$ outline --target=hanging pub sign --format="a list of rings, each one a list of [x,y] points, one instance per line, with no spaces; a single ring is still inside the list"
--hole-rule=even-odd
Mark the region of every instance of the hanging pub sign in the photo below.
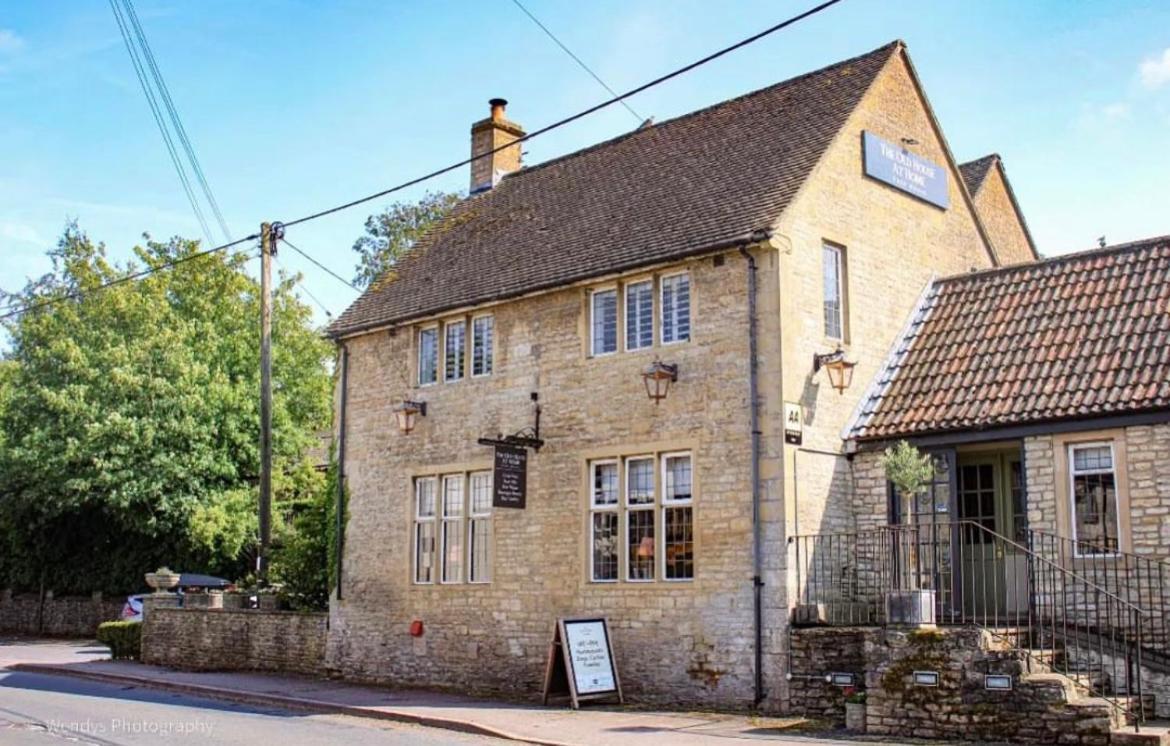
[[[493,484],[492,505],[497,508],[511,508],[524,509],[526,505],[527,467],[528,452],[526,448],[507,445],[497,444],[494,448]]]
[[[868,131],[863,131],[864,173],[869,176],[943,209],[949,208],[948,174],[945,168],[881,138]]]
[[[613,653],[606,618],[581,618],[577,619],[559,619],[556,624],[547,662],[543,702],[547,704],[551,696],[569,696],[573,709],[578,709],[581,701],[617,698],[618,703],[623,703],[620,683],[614,662]]]

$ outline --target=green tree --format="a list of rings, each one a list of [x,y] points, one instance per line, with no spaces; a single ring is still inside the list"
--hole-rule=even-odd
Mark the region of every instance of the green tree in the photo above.
[[[45,586],[59,591],[128,590],[140,588],[143,573],[160,565],[234,575],[241,573],[254,544],[258,469],[258,285],[244,270],[246,255],[218,253],[190,259],[172,268],[98,290],[99,285],[196,254],[198,243],[177,238],[164,242],[148,240],[135,250],[137,261],[120,266],[107,260],[105,248],[71,225],[51,254],[52,271],[7,300],[23,304],[57,301],[5,321],[9,335],[7,405],[0,409],[0,550],[8,555],[4,580],[19,587]],[[312,326],[310,311],[293,294],[294,277],[282,277],[274,289],[273,336],[274,406],[274,458],[277,473],[295,475],[316,431],[328,425],[330,413],[329,346]],[[293,476],[277,480],[276,500],[299,489]]]
[[[380,213],[368,217],[365,224],[366,233],[354,243],[353,249],[359,256],[353,283],[363,288],[372,284],[388,270],[431,227],[462,199],[460,194],[438,192],[432,193],[428,192],[417,203],[401,202],[394,203]]]

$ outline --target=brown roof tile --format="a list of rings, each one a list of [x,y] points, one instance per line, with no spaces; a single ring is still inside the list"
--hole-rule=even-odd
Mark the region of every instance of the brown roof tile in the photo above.
[[[512,174],[490,191],[466,199],[389,274],[359,297],[327,330],[336,337],[463,307],[564,285],[618,271],[686,257],[772,227],[900,43],[895,42],[866,54]]]
[[[922,301],[912,324],[891,355],[859,411],[849,436],[859,439],[878,439],[1158,410],[1170,410],[1170,235],[1026,264],[937,280]]]

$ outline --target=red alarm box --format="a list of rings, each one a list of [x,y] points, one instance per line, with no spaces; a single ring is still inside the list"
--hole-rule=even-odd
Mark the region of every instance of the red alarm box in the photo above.
[[[422,620],[413,620],[410,625],[409,632],[412,637],[421,637],[424,633],[424,626]]]

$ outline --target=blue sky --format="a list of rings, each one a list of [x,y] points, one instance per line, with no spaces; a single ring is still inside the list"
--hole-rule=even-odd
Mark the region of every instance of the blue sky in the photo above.
[[[608,96],[508,0],[484,2],[137,1],[136,7],[198,155],[235,237],[254,232],[262,220],[287,220],[378,190],[467,156],[469,123],[486,115],[488,97],[507,97],[510,117],[532,130]],[[1102,234],[1112,243],[1170,232],[1170,2],[847,0],[819,16],[631,100],[638,113],[662,120],[904,38],[957,159],[1000,152],[1042,252],[1049,255],[1091,247]],[[200,235],[138,85],[107,2],[103,0],[6,1],[0,13],[0,288],[14,290],[49,267],[44,255],[70,217],[121,259],[146,231],[157,236]],[[623,91],[812,5],[808,2],[645,0],[577,2],[526,0],[526,5],[614,88]],[[353,276],[352,244],[376,202],[289,230],[289,239],[344,276]],[[627,131],[638,124],[628,112],[617,107],[528,143],[526,161],[533,164]],[[304,272],[309,289],[337,314],[355,294],[286,249],[279,258],[284,267]],[[462,171],[431,183],[432,189],[464,189],[468,175]]]

